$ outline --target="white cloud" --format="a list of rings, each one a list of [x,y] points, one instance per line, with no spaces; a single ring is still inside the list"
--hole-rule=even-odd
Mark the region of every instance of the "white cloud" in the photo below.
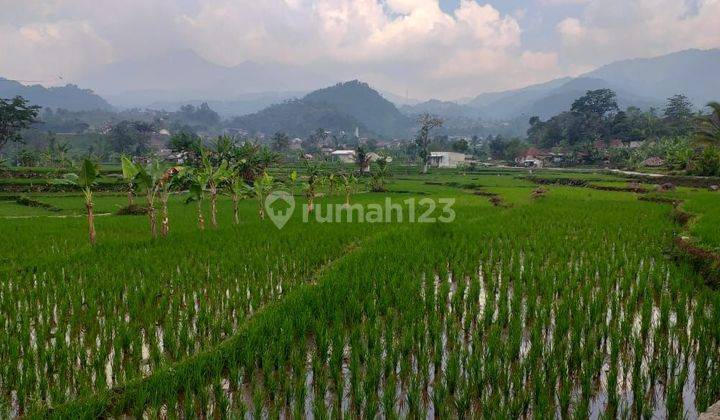
[[[454,12],[444,12],[436,0],[0,0],[0,75],[20,79],[50,79],[61,73],[70,80],[109,62],[158,54],[171,50],[191,49],[217,64],[235,65],[244,61],[277,62],[299,65],[330,74],[333,82],[357,77],[390,91],[412,90],[415,96],[446,98],[508,88],[578,72],[616,59],[654,55],[691,47],[720,47],[720,0],[526,0],[519,10],[527,10],[527,16],[559,22],[554,28],[560,42],[550,44],[555,38],[533,32],[532,49],[525,45],[520,19],[526,12],[505,14],[493,5],[501,0],[462,0]],[[574,3],[579,15],[563,16],[567,8],[555,6],[550,13],[546,6]]]
[[[720,0],[592,0],[586,6],[581,18],[566,18],[556,27],[566,48],[565,55],[577,64],[603,64],[609,61],[630,57],[659,55],[687,48],[715,48],[720,46]]]
[[[18,80],[37,81],[46,84],[57,84],[61,82],[60,77],[74,76],[88,67],[110,60],[110,48],[108,43],[96,34],[91,24],[84,22],[59,21],[52,23],[33,23],[17,27],[6,25],[0,25],[0,73],[5,77]]]

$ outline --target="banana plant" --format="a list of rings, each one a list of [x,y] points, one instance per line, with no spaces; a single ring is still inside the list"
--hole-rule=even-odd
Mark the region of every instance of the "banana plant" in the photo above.
[[[217,217],[217,196],[219,191],[219,187],[231,177],[232,173],[226,160],[222,160],[219,165],[215,165],[208,159],[204,158],[202,162],[208,181],[207,186],[211,202],[211,223],[214,228],[218,228]]]
[[[386,156],[382,158],[377,160],[375,164],[375,169],[372,174],[371,185],[373,192],[386,192],[386,179],[388,175],[388,166],[389,160]]]
[[[336,188],[338,183],[339,177],[334,173],[330,173],[326,178],[327,183],[328,187],[328,195],[330,196],[334,196],[336,192]]]
[[[128,205],[131,206],[134,204],[134,189],[137,176],[139,172],[139,168],[128,156],[124,155],[121,158],[122,175],[124,179],[128,186],[127,199],[128,197]]]
[[[344,207],[350,207],[350,198],[352,193],[353,193],[357,183],[357,179],[354,175],[350,175],[343,173],[341,177],[345,194],[345,202]]]
[[[93,193],[92,188],[96,185],[99,178],[100,172],[98,164],[89,159],[85,159],[82,164],[79,173],[68,173],[61,179],[55,181],[55,183],[60,184],[73,185],[79,187],[82,191],[84,196],[87,213],[87,217],[89,234],[89,240],[92,246],[96,244],[96,233],[94,223],[94,212]]]
[[[162,216],[163,216],[161,228],[161,236],[166,237],[169,233],[169,220],[168,201],[171,187],[180,180],[185,168],[177,166],[176,167],[172,167],[166,170],[160,180],[156,187],[159,190],[159,194],[162,206]]]
[[[274,178],[265,172],[264,171],[262,176],[256,178],[251,186],[247,185],[248,193],[253,196],[258,200],[259,208],[259,216],[261,220],[265,220],[265,215],[264,202],[267,195],[272,191],[274,184]]]
[[[231,195],[233,204],[233,220],[235,225],[239,225],[239,201],[250,196],[248,185],[245,182],[241,173],[233,173],[227,185],[228,191]]]
[[[295,195],[295,191],[298,179],[298,175],[297,171],[293,170],[290,174],[286,183],[287,188],[290,190],[290,194],[294,196]]]
[[[159,185],[167,170],[162,166],[158,160],[152,160],[146,167],[136,165],[138,172],[135,178],[138,185],[145,189],[146,195],[148,218],[149,216],[151,234],[153,238],[157,238],[157,222],[155,200],[158,194]]]
[[[317,196],[317,191],[322,184],[322,175],[320,167],[316,164],[306,160],[307,181],[303,184],[303,188],[307,201],[308,214],[314,211],[314,200]]]
[[[200,168],[193,168],[188,174],[187,178],[190,183],[189,191],[191,195],[187,202],[195,201],[197,206],[198,222],[198,226],[200,230],[205,230],[205,219],[203,213],[203,202],[205,198],[205,192],[208,184],[207,173]]]
[[[220,186],[233,175],[226,160],[222,160],[219,164],[214,165],[207,152],[203,150],[201,154],[201,159],[199,167],[194,170],[192,176],[191,192],[196,200],[198,200],[198,217],[200,229],[204,229],[204,218],[202,214],[202,203],[205,191],[209,192],[211,203],[211,222],[213,227],[217,229],[217,197]]]

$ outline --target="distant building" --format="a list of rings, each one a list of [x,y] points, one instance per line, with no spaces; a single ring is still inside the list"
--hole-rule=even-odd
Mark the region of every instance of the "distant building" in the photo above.
[[[531,168],[540,168],[544,166],[545,160],[549,160],[553,158],[552,153],[544,152],[536,148],[530,148],[524,153],[515,159],[516,164],[519,166]]]
[[[302,149],[302,144],[303,140],[299,138],[294,138],[290,140],[289,147],[290,150],[298,150],[298,151]]]
[[[169,131],[165,129],[160,130],[152,133],[150,137],[150,145],[151,149],[158,153],[162,153],[166,148],[169,142],[171,135]]]
[[[631,141],[628,146],[629,148],[634,149],[638,148],[642,146],[644,142],[642,141]]]
[[[430,157],[430,166],[442,168],[456,168],[461,165],[464,165],[466,160],[466,155],[462,153],[450,152],[431,152]]]
[[[529,168],[540,168],[544,166],[543,161],[540,159],[536,157],[532,156],[526,156],[518,159],[516,162],[519,166],[521,166]]]
[[[379,160],[383,159],[390,163],[394,160],[391,156],[382,156],[376,153],[372,152],[371,152],[366,155],[370,163],[375,162]]]
[[[356,158],[356,152],[353,150],[336,150],[330,153],[330,154],[333,159],[345,163],[354,163]]]

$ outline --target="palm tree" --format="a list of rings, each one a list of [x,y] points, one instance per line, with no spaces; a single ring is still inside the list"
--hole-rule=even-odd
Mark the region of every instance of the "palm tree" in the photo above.
[[[96,244],[96,233],[94,223],[93,194],[92,187],[96,185],[100,172],[99,165],[89,159],[85,159],[82,164],[79,172],[66,174],[63,179],[57,180],[56,183],[63,184],[74,185],[82,189],[85,201],[89,233],[89,240],[92,246]]]
[[[713,101],[707,104],[711,111],[710,115],[698,118],[697,126],[698,125],[695,138],[698,143],[705,145],[720,145],[720,102]]]
[[[128,201],[128,205],[131,206],[134,204],[134,188],[136,177],[139,172],[139,168],[128,156],[124,155],[121,158],[122,174],[123,178],[128,185],[128,191],[127,195]]]

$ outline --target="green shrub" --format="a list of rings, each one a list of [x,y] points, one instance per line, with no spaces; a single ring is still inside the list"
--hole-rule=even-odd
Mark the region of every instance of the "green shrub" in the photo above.
[[[711,146],[704,149],[702,153],[697,157],[694,163],[692,172],[696,175],[705,176],[720,176],[720,149],[713,146]]]

